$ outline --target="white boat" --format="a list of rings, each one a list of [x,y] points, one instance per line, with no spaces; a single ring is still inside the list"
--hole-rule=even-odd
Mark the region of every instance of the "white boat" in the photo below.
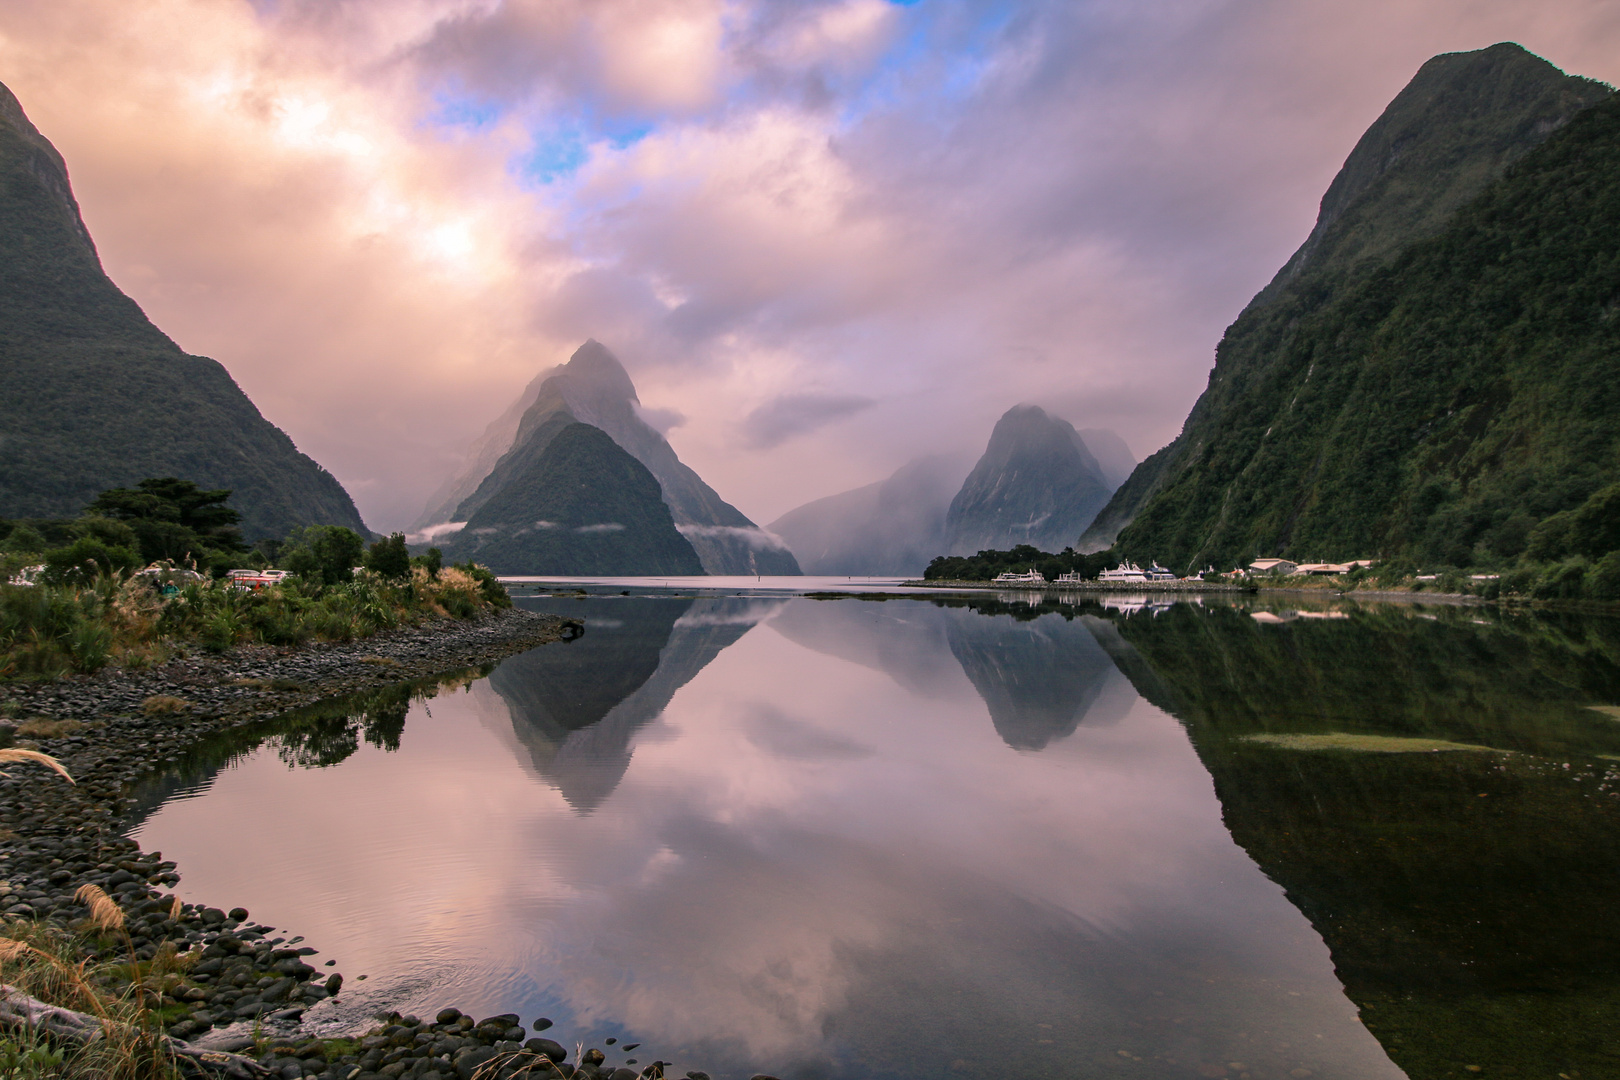
[[[1154,561],[1147,570],[1143,571],[1147,581],[1172,581],[1177,580],[1176,574],[1159,565]]]
[[[1102,571],[1099,575],[1098,580],[1105,583],[1143,582],[1149,579],[1146,572],[1129,561],[1125,561],[1117,568]]]
[[[1025,574],[1017,574],[1010,571],[1004,572],[992,580],[994,584],[1006,585],[1010,584],[1017,585],[1038,585],[1043,586],[1047,584],[1043,574],[1036,570],[1032,569]]]

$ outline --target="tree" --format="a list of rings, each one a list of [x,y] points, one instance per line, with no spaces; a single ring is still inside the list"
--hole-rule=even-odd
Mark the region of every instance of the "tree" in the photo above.
[[[237,524],[241,514],[225,504],[232,492],[227,489],[201,489],[192,481],[167,477],[145,479],[132,488],[114,488],[103,492],[87,508],[87,513],[126,522],[132,527],[139,542],[141,556],[149,561],[158,559],[207,561],[214,552],[237,553],[245,550]]]
[[[282,567],[313,583],[331,585],[350,581],[354,567],[360,564],[365,552],[364,541],[360,535],[349,529],[339,526],[310,526],[295,531],[288,536],[281,560]]]
[[[404,535],[397,532],[372,544],[364,559],[364,567],[387,579],[404,579],[410,576],[411,560],[406,544]]]

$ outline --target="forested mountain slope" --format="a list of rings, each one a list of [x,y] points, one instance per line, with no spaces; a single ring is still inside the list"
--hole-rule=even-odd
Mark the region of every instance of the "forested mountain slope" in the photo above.
[[[0,387],[0,517],[74,516],[102,491],[151,477],[176,476],[209,488],[230,488],[247,537],[282,536],[297,525],[334,524],[365,531],[358,512],[337,479],[297,449],[285,433],[264,419],[219,362],[181,352],[105,274],[73,197],[64,160],[29,121],[11,92],[0,85]]]
[[[697,575],[705,572],[691,544],[678,532],[655,476],[603,431],[564,414],[551,415],[519,449],[502,458],[499,480],[479,489],[482,497],[468,517],[467,526],[444,545],[451,559],[475,559],[500,574],[621,575]]]
[[[1222,344],[1210,386],[1189,420],[1183,449],[1151,501],[1118,540],[1128,555],[1156,554],[1178,568],[1273,554],[1329,559],[1369,555],[1459,566],[1500,564],[1523,553],[1555,559],[1571,549],[1596,558],[1620,544],[1620,430],[1620,99],[1612,96],[1579,114],[1457,215],[1438,236],[1420,242],[1349,288],[1320,300],[1297,293],[1244,313]]]
[[[1124,537],[1135,556],[1155,555],[1189,565],[1238,554],[1227,539],[1213,545],[1216,511],[1204,505],[1210,496],[1225,500],[1227,484],[1249,465],[1278,405],[1269,399],[1283,391],[1292,368],[1283,355],[1298,344],[1304,326],[1369,281],[1411,245],[1449,228],[1458,209],[1486,189],[1513,163],[1611,91],[1600,83],[1567,75],[1516,45],[1501,44],[1475,52],[1443,55],[1428,61],[1360,140],[1323,199],[1318,221],[1307,241],[1225,332],[1207,390],[1194,406],[1178,439],[1143,462],[1103,509],[1081,540],[1084,550],[1106,547],[1150,507],[1154,520]],[[1253,533],[1262,550],[1293,550],[1274,522]],[[1192,534],[1166,528],[1165,514],[1175,516]],[[1265,483],[1264,475],[1251,471],[1248,480]]]

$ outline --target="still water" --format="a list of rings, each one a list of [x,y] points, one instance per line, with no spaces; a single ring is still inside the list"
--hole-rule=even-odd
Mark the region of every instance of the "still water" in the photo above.
[[[1033,597],[872,599],[641,594],[523,598],[523,606],[586,618],[585,635],[472,671],[299,714],[215,746],[149,788],[140,842],[180,862],[185,899],[248,906],[256,919],[308,937],[349,979],[342,998],[311,1010],[309,1019],[356,1027],[380,1008],[552,1017],[565,1044],[641,1043],[630,1056],[729,1077],[1313,1077],[1620,1076],[1620,943],[1615,896],[1620,882],[1620,629],[1611,620],[1503,618],[1473,609],[1266,609],[1238,603],[1054,602]],[[1438,740],[1468,748],[1393,754],[1390,738]]]

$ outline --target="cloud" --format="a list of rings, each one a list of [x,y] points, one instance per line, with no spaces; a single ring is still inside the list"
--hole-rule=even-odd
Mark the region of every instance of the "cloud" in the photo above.
[[[751,411],[742,423],[744,438],[749,446],[756,449],[772,448],[791,438],[813,432],[835,421],[869,408],[876,404],[872,399],[851,395],[809,394],[786,394]]]
[[[742,541],[757,550],[788,550],[786,543],[781,537],[765,529],[727,526],[710,526],[690,524],[677,524],[676,529],[685,536],[720,537]]]
[[[677,410],[665,408],[650,408],[637,403],[635,407],[636,414],[642,421],[662,434],[667,435],[670,431],[686,422],[686,416]]]
[[[1607,0],[1512,5],[1470,0],[1060,2],[801,0],[401,0],[397,3],[0,0],[0,76],[62,153],[108,273],[185,349],[219,359],[270,420],[344,482],[375,529],[413,522],[468,446],[536,374],[595,336],[626,360],[643,401],[689,465],[754,520],[769,520],[807,499],[872,482],[923,452],[979,452],[996,417],[1017,400],[1059,401],[1077,425],[1113,428],[1145,455],[1173,436],[1204,383],[1221,330],[1308,233],[1320,195],[1358,136],[1429,55],[1514,39],[1570,71],[1620,82],[1620,10]]]
[[[623,524],[615,522],[607,522],[576,527],[574,531],[581,534],[595,534],[622,531],[626,528]]]
[[[428,526],[421,530],[407,535],[407,541],[412,544],[431,543],[442,537],[455,534],[466,527],[467,522],[446,522]]]

